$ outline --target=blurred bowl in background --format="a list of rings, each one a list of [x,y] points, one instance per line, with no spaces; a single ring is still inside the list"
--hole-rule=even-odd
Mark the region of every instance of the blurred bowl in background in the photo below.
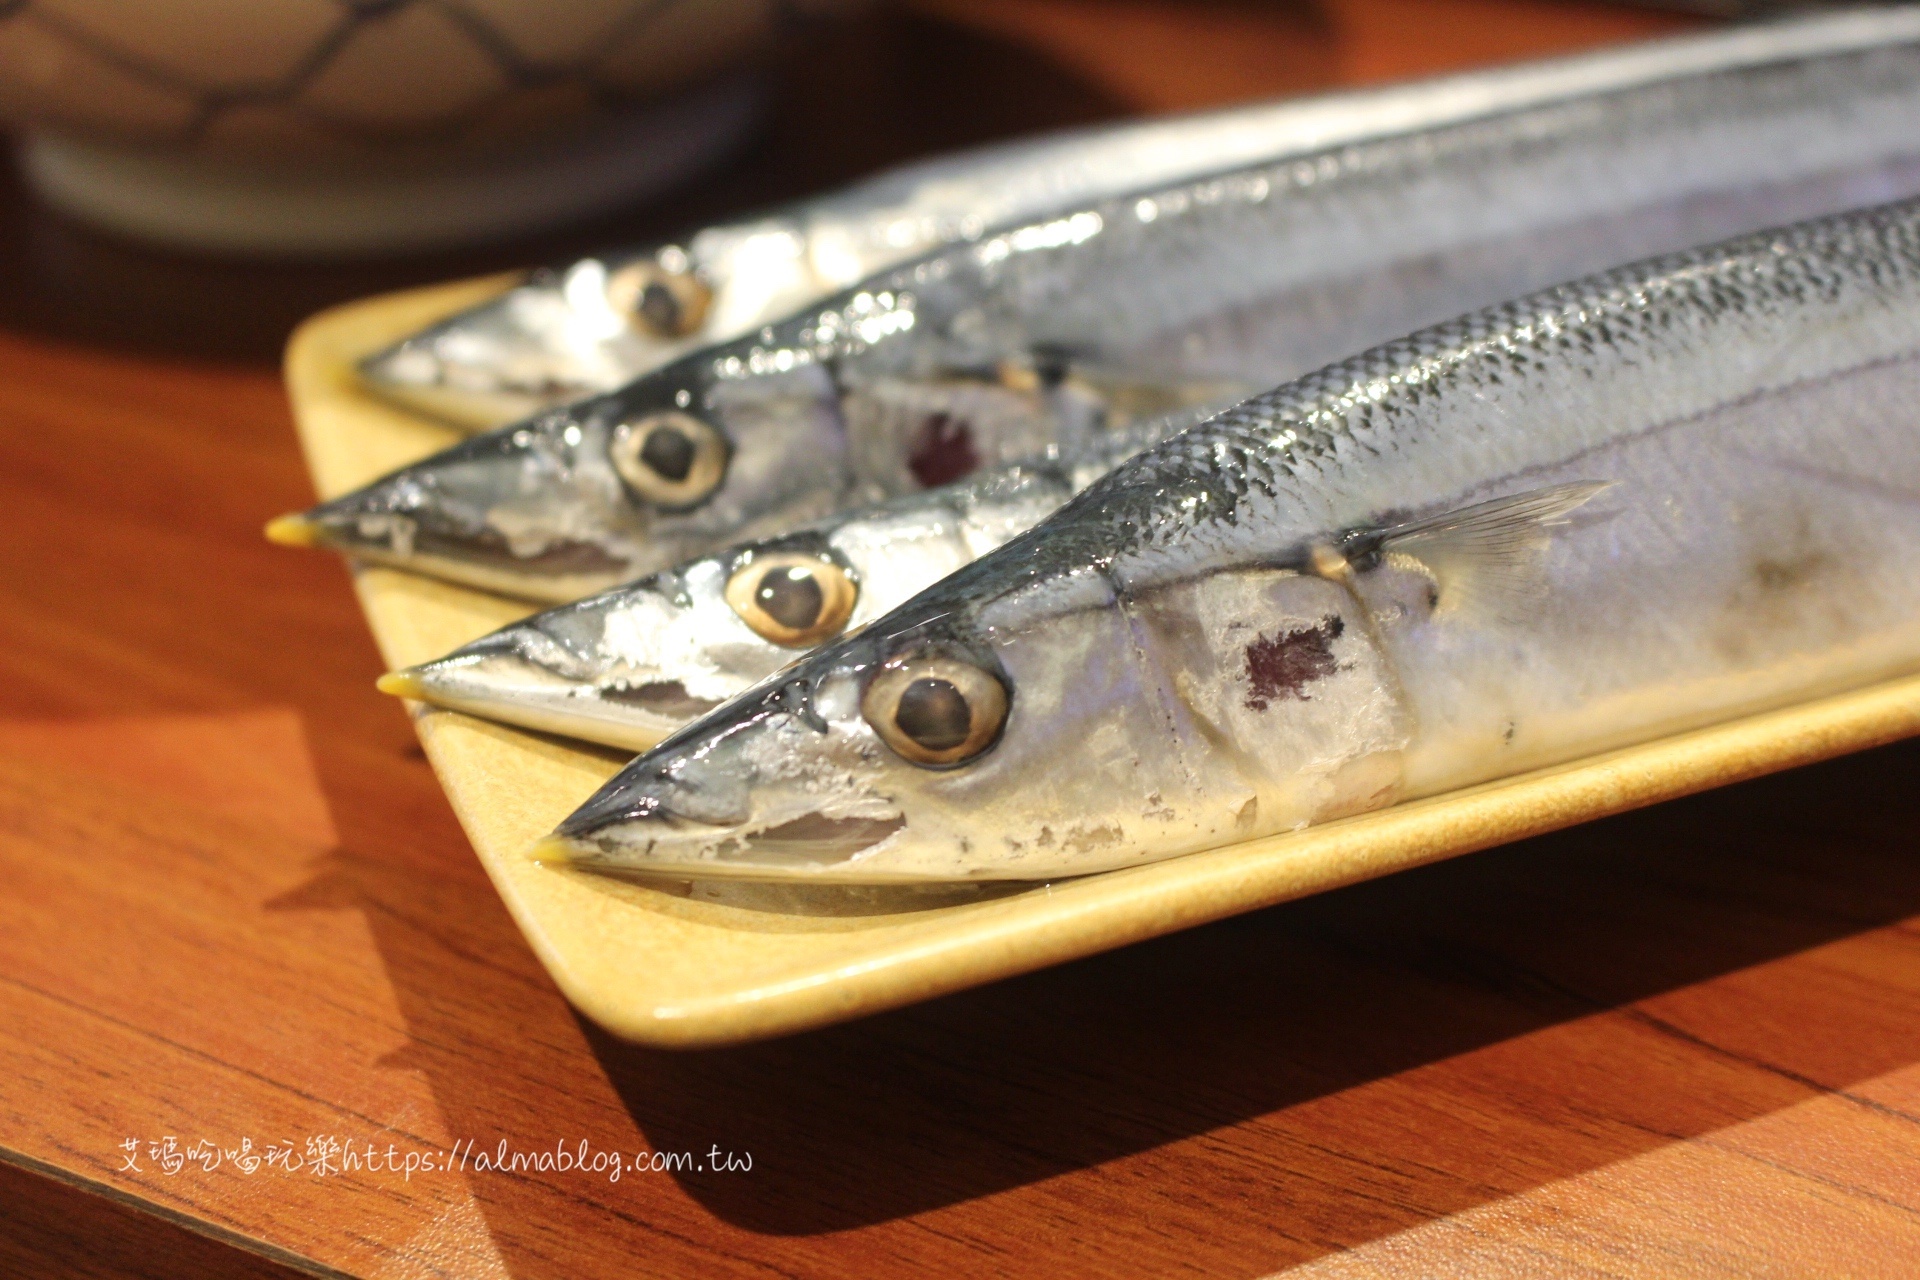
[[[22,167],[41,196],[84,221],[139,237],[197,249],[291,256],[337,256],[414,250],[518,233],[617,208],[665,188],[726,151],[751,125],[760,96],[755,64],[796,6],[772,0],[77,0],[0,0],[0,120],[22,131]],[[812,0],[804,11],[846,8],[845,0]]]

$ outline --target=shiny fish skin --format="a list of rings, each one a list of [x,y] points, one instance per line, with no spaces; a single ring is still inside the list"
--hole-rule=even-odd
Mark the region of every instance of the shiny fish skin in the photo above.
[[[1368,810],[1920,668],[1920,201],[1859,211],[1607,273],[1415,334],[1248,401],[1124,464],[1044,523],[852,636],[823,648],[644,755],[569,818],[542,856],[657,874],[860,881],[1054,878],[1135,864]],[[1456,597],[1447,559],[1380,554],[1379,534],[1503,496],[1611,484],[1546,528],[1532,586],[1493,609],[1475,592]],[[950,768],[919,767],[880,740],[872,691],[934,661],[991,709],[997,687],[1010,707],[994,744]]]
[[[1177,417],[1132,431],[1117,431],[1081,459],[1018,463],[870,508],[844,513],[787,534],[710,553],[655,575],[518,621],[438,659],[390,676],[382,686],[407,697],[516,725],[637,751],[650,748],[685,722],[745,690],[797,656],[797,651],[758,635],[726,598],[731,577],[772,555],[797,553],[842,566],[856,593],[853,610],[840,631],[856,629],[1045,518],[1113,467],[1188,421]]]
[[[1408,84],[1055,134],[966,152],[905,167],[756,220],[707,227],[677,244],[593,256],[539,271],[498,299],[463,312],[368,358],[361,367],[369,387],[402,403],[469,428],[490,429],[579,397],[608,391],[703,344],[734,338],[946,244],[1120,191],[1137,191],[1276,157],[1310,153],[1362,140],[1687,75],[1911,39],[1920,26],[1910,14],[1865,12],[1815,16]],[[670,269],[710,290],[711,303],[695,330],[677,337],[652,334],[609,303],[607,282],[634,264]]]
[[[758,538],[966,472],[1056,450],[1074,456],[1131,401],[1213,399],[1221,381],[1266,386],[1412,328],[1620,261],[1782,221],[1920,191],[1920,41],[1886,48],[1686,78],[1388,138],[1088,207],[920,259],[757,334],[680,359],[623,389],[462,444],[309,513],[311,536],[353,554],[536,599],[569,600],[733,542]],[[669,421],[728,450],[711,496],[691,504],[652,504],[617,474],[609,448]],[[1131,395],[1114,371],[1140,382]]]
[[[581,397],[606,392],[701,346],[734,338],[856,285],[866,277],[957,241],[976,239],[989,229],[1116,192],[1140,189],[1318,145],[1330,134],[1326,102],[1259,105],[1105,128],[1076,130],[978,149],[902,167],[764,219],[704,228],[679,243],[591,256],[562,267],[542,268],[502,296],[442,321],[361,361],[362,378],[374,391],[427,414],[475,430],[499,426]],[[647,333],[608,301],[607,283],[635,262],[697,277],[712,300],[697,330],[671,339]],[[1354,122],[1404,117],[1408,109],[1396,100],[1366,106]]]

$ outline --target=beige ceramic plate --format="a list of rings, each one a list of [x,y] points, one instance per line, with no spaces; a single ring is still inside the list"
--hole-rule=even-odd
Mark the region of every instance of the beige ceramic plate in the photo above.
[[[590,1017],[619,1036],[662,1046],[712,1045],[792,1032],[893,1007],[1282,901],[1642,805],[1920,733],[1920,676],[1314,829],[984,901],[901,914],[836,917],[786,915],[713,904],[528,860],[524,851],[616,771],[623,759],[437,709],[413,708],[424,747],[486,869],[519,925],[565,994]],[[350,373],[353,359],[503,287],[496,279],[415,291],[337,308],[306,323],[289,345],[287,377],[306,454],[321,495],[333,496],[452,442],[457,437],[365,396]],[[521,604],[391,571],[366,568],[357,575],[358,592],[385,659],[395,667],[431,659],[528,611]]]

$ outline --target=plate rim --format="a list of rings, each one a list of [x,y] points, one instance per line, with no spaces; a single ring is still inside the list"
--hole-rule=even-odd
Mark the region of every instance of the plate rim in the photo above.
[[[580,1011],[617,1037],[661,1048],[704,1048],[791,1034],[903,1006],[1301,897],[1740,781],[1920,735],[1920,673],[1292,832],[1041,887],[976,907],[928,911],[912,923],[910,941],[850,954],[835,947],[821,960],[676,999],[645,996],[645,986],[606,981],[554,932],[570,928],[526,890],[523,848],[503,847],[466,788],[459,742],[474,728],[495,739],[525,738],[553,751],[554,740],[413,703],[407,704],[429,762],[503,902],[556,984]],[[293,333],[285,355],[286,383],[309,472],[324,497],[360,481],[340,458],[340,420],[363,412],[433,426],[358,389],[350,358],[505,288],[519,276],[502,275],[413,289],[336,306],[309,319]],[[363,613],[387,662],[410,661],[392,590],[397,571],[359,567],[353,577]]]

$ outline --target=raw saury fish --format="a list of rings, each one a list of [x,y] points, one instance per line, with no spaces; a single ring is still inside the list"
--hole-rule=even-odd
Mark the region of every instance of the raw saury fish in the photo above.
[[[1920,202],[1905,201],[1602,274],[1415,334],[1253,399],[1132,459],[1039,526],[851,636],[825,646],[641,756],[564,823],[541,856],[654,874],[861,881],[1055,878],[1138,864],[1428,795],[1918,669],[1920,665]]]
[[[1029,462],[981,472],[969,479],[832,517],[780,536],[723,549],[641,580],[516,621],[437,660],[381,677],[382,691],[509,723],[637,751],[648,748],[682,725],[753,685],[807,649],[863,625],[1041,520],[1117,464],[1187,422],[1177,416],[1106,434],[1098,447],[1079,459]]]
[[[608,391],[696,346],[737,337],[948,243],[1108,195],[1378,136],[1701,72],[1833,53],[1912,36],[1912,20],[1875,13],[1817,17],[1410,84],[1054,134],[975,150],[905,167],[763,217],[701,229],[680,243],[584,258],[565,267],[539,270],[497,299],[448,319],[364,361],[364,379],[381,394],[457,423],[488,429],[582,396]]]
[[[1411,328],[1605,265],[1802,215],[1920,190],[1920,12],[1873,16],[1905,42],[1699,74],[1403,134],[1075,210],[945,251],[885,274],[758,334],[685,357],[621,390],[470,441],[273,528],[276,535],[535,599],[569,600],[735,542],[775,536],[804,522],[1050,450],[1079,457],[1102,429],[1217,397],[1225,384],[1268,385]]]

